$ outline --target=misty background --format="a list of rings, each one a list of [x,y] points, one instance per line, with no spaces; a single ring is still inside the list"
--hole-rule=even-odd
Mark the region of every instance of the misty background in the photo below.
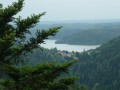
[[[23,10],[19,15],[23,17],[29,16],[34,13],[36,14],[44,12],[47,12],[45,16],[43,18],[42,16],[42,21],[55,21],[72,20],[102,20],[107,19],[105,20],[112,19],[120,19],[119,17],[120,15],[119,9],[120,7],[120,0],[25,0],[25,5]],[[11,4],[11,2],[18,1],[16,0],[0,0],[0,3],[3,3],[5,6]]]

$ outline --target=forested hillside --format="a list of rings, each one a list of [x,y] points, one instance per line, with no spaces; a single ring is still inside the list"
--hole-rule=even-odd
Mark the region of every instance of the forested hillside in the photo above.
[[[84,84],[88,86],[90,90],[120,90],[120,37],[116,38],[112,40],[98,48],[94,50],[90,50],[86,52],[84,52],[80,54],[76,54],[76,58],[77,56],[79,59],[78,63],[74,66],[73,71],[74,74],[80,76],[80,81],[78,81],[79,83]]]

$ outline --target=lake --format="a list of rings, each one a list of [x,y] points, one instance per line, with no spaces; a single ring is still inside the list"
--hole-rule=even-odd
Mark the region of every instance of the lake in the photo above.
[[[57,48],[59,50],[66,50],[71,52],[72,51],[82,52],[87,50],[94,49],[100,46],[101,45],[76,45],[62,44],[55,44],[55,41],[57,40],[45,40],[45,44],[41,44],[42,47],[50,49],[55,48]]]

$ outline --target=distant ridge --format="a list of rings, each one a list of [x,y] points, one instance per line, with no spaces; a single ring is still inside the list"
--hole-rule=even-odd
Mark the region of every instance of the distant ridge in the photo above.
[[[52,24],[65,23],[115,23],[116,21],[116,23],[120,22],[120,19],[104,19],[100,20],[65,20],[51,21],[41,21],[40,24]]]

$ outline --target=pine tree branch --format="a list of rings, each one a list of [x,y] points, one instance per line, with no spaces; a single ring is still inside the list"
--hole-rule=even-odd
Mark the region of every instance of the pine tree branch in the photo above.
[[[59,30],[60,29],[62,28],[60,27],[53,27],[55,28],[51,28],[48,30],[38,30],[36,34],[36,38],[33,38],[33,37],[29,39],[31,40],[23,45],[19,46],[12,50],[15,50],[13,54],[9,56],[11,57],[7,58],[8,63],[11,59],[16,60],[15,58],[17,58],[21,56],[22,55],[24,55],[29,52],[32,52],[33,49],[40,48],[40,44],[45,42],[44,41],[46,38],[47,40],[49,36],[54,36]],[[11,63],[16,62],[20,62],[18,61],[14,61]]]
[[[5,8],[6,9],[0,8],[0,35],[3,35],[6,30],[10,30],[9,29],[5,29],[7,28],[9,24],[8,23],[13,21],[14,19],[14,17],[12,17],[22,10],[23,5],[23,1],[25,0],[17,0],[19,1],[12,4],[12,5]]]
[[[12,5],[7,7],[4,9],[0,9],[0,28],[6,25],[7,23],[12,21],[13,19],[14,14],[15,15],[22,10],[23,5],[23,1],[25,0],[17,0],[19,1],[12,4]]]
[[[16,37],[19,38],[24,38],[24,34],[29,33],[30,35],[30,33],[29,29],[34,27],[39,21],[39,20],[41,17],[41,16],[45,15],[45,11],[44,13],[38,15],[34,15],[34,14],[30,16],[32,17],[28,17],[25,19],[21,19],[21,17],[17,18],[16,18],[15,22],[16,26]]]

